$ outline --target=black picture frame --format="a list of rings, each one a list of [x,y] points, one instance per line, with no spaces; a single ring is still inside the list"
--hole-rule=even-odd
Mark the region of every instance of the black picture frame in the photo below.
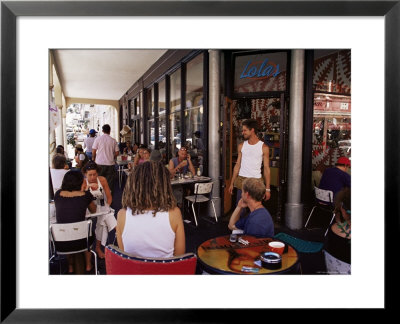
[[[224,322],[239,315],[242,310],[224,309],[210,312],[210,310],[164,309],[157,311],[153,309],[77,309],[72,312],[68,309],[16,309],[16,178],[16,91],[16,20],[18,16],[385,16],[385,130],[383,136],[385,143],[385,157],[378,157],[379,163],[372,162],[376,157],[371,154],[371,170],[375,167],[385,167],[385,188],[376,188],[371,178],[371,198],[379,190],[385,190],[385,285],[385,309],[391,309],[395,302],[386,296],[392,296],[398,279],[394,273],[390,271],[388,255],[397,253],[394,247],[398,245],[390,244],[392,237],[397,237],[399,230],[399,151],[400,69],[400,1],[284,1],[127,1],[118,2],[106,1],[1,1],[1,8],[1,240],[1,322],[10,323],[54,323],[119,322],[179,322],[183,323],[206,322]],[[210,292],[210,298],[229,298],[229,294],[224,293]],[[252,310],[252,317],[256,318],[260,314],[260,310]]]

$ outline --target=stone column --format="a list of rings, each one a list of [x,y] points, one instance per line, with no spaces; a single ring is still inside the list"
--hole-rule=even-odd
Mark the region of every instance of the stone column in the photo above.
[[[289,128],[288,155],[288,181],[287,202],[285,208],[285,222],[287,227],[294,230],[302,228],[303,218],[303,205],[301,202],[302,152],[303,134],[304,95],[304,78],[305,50],[292,50],[290,93]]]
[[[221,216],[220,182],[219,178],[221,174],[220,169],[220,157],[221,153],[220,142],[220,135],[219,131],[220,127],[220,50],[209,50],[209,95],[208,118],[208,151],[208,173],[214,182],[213,191],[213,197],[218,197],[219,199],[215,201],[215,206],[217,217]],[[214,215],[211,204],[209,206],[208,216],[214,217]]]

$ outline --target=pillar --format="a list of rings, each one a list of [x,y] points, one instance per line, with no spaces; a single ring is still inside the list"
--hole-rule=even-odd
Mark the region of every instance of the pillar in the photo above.
[[[303,205],[301,202],[302,164],[303,123],[304,105],[304,78],[305,50],[292,50],[290,93],[289,128],[288,151],[288,179],[287,202],[285,206],[285,222],[287,227],[294,230],[302,228],[303,220]]]
[[[220,50],[209,50],[209,97],[208,120],[208,160],[208,173],[214,182],[213,191],[213,197],[219,198],[215,202],[215,206],[217,217],[221,216],[220,178],[221,173],[220,170],[220,157],[221,153],[220,142],[220,135],[219,131],[220,127]],[[209,208],[208,216],[214,216],[211,204]]]

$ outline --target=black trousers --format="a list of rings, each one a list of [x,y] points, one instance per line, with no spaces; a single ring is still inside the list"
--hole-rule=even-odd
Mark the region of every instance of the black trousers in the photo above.
[[[113,165],[97,165],[100,167],[100,171],[99,175],[105,177],[107,181],[111,192],[115,191],[114,190],[115,173],[115,166]]]

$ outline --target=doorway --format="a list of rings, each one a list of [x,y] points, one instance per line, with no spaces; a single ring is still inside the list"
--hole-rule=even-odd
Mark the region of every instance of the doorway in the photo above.
[[[264,201],[264,205],[269,211],[275,220],[280,221],[283,214],[284,200],[284,195],[286,190],[287,150],[287,101],[283,92],[279,97],[240,98],[235,100],[225,99],[224,110],[224,128],[223,132],[224,136],[224,152],[223,152],[225,184],[224,191],[224,213],[226,214],[232,211],[236,205],[236,195],[229,195],[228,190],[236,161],[238,156],[237,147],[243,141],[242,134],[242,122],[246,119],[251,118],[257,120],[259,128],[257,134],[258,138],[266,144],[269,148],[269,152],[271,197],[269,201]]]

